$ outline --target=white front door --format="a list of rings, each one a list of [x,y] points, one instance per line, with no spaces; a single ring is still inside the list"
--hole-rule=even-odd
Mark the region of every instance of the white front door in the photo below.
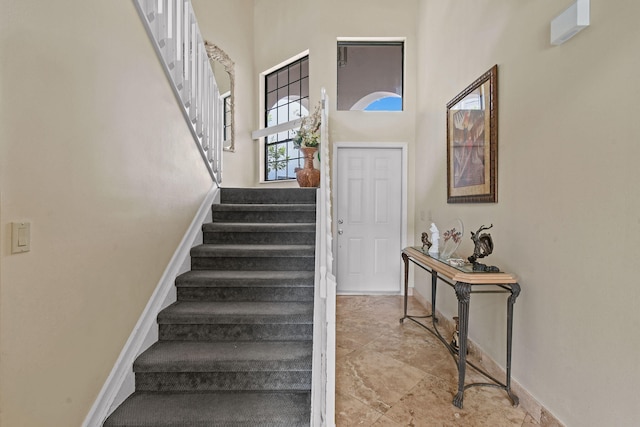
[[[336,202],[337,252],[336,263],[337,291],[343,293],[373,294],[378,293],[399,293],[401,273],[402,213],[403,182],[402,177],[402,148],[368,148],[338,147],[336,167]]]

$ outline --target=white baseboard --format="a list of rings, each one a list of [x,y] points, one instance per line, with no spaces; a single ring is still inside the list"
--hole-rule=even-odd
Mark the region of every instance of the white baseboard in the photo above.
[[[134,374],[132,369],[135,358],[158,339],[158,330],[156,321],[157,315],[162,309],[176,301],[175,278],[190,269],[190,248],[203,242],[202,224],[211,221],[212,213],[211,207],[214,202],[219,200],[219,187],[214,183],[206,196],[188,229],[170,261],[143,312],[121,352],[113,368],[82,425],[84,427],[99,427],[113,410],[125,400],[134,390],[135,383]]]

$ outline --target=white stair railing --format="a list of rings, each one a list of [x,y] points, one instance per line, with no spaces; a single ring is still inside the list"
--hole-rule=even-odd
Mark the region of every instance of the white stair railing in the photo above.
[[[200,152],[214,182],[220,184],[222,179],[223,116],[224,108],[204,44],[190,0],[133,0],[162,65]]]
[[[312,427],[335,427],[335,329],[336,307],[336,281],[333,271],[331,200],[329,133],[328,128],[329,101],[324,88],[322,92],[321,127],[321,163],[320,167],[321,177],[317,197],[317,212],[318,234],[316,242],[316,265],[314,323],[313,379],[312,400]]]

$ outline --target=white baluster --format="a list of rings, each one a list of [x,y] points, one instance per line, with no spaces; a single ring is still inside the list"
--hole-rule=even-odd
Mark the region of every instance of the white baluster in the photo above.
[[[218,92],[217,100],[216,127],[215,125],[216,137],[217,141],[215,155],[215,161],[217,168],[217,174],[218,182],[222,182],[222,170],[223,166],[222,163],[223,141],[223,128],[224,120],[223,122],[224,108],[224,101],[220,97]]]
[[[196,117],[194,123],[196,126],[196,134],[198,135],[198,139],[202,137],[202,118],[203,98],[202,94],[203,88],[203,55],[204,51],[200,47],[200,40],[198,40],[197,52],[196,61],[197,66],[196,71],[197,71],[196,78],[196,90],[195,97],[197,109],[196,113]]]
[[[183,0],[177,0],[175,9],[174,44],[174,48],[175,66],[173,74],[174,80],[177,88],[181,94],[184,87],[183,64],[182,60],[183,58],[183,44],[182,46],[183,38],[183,19],[182,21],[183,4]]]
[[[169,0],[166,6],[166,20],[167,24],[166,29],[167,42],[164,49],[166,62],[175,83],[176,61],[175,36],[175,14],[176,4],[174,0]]]
[[[221,180],[221,162],[224,109],[196,19],[189,0],[134,0],[166,72],[176,96],[191,128],[192,133],[207,164],[212,177],[218,184]]]
[[[166,44],[166,16],[164,4],[165,4],[166,0],[158,0],[157,13],[158,20],[156,19],[155,35],[157,40],[158,45],[161,49],[162,52]],[[162,56],[166,59],[163,52]]]
[[[213,73],[212,71],[211,78],[214,86],[214,90],[212,96],[211,103],[212,107],[211,126],[211,137],[213,141],[213,151],[211,160],[212,164],[217,155],[218,147],[218,139],[217,130],[219,129],[220,123],[219,122],[222,112],[219,107],[219,102],[218,102],[220,95],[219,89]],[[214,166],[217,170],[217,165],[214,164]]]
[[[166,22],[167,22],[166,31],[166,35],[168,40],[172,40],[173,36],[174,22],[173,22],[175,11],[174,13],[175,7],[175,2],[172,0],[168,0],[166,7],[166,12],[167,17]]]
[[[205,66],[207,62],[207,58],[206,51],[202,48],[201,53],[201,62],[200,85],[199,96],[200,98],[201,112],[199,116],[199,124],[198,133],[202,139],[204,138],[205,120],[206,114],[207,96],[206,89],[208,77]]]
[[[185,1],[183,11],[183,45],[182,54],[184,87],[181,93],[181,99],[186,108],[189,109],[191,97],[190,96],[191,89],[190,82],[190,52],[191,48],[190,46],[191,42],[190,33],[190,20],[189,15],[190,5],[189,1]]]
[[[211,155],[210,152],[211,144],[209,130],[210,125],[209,118],[210,114],[211,114],[209,101],[210,99],[210,92],[211,88],[210,83],[210,79],[205,66],[205,72],[203,76],[203,109],[201,121],[202,123],[202,137],[203,145],[206,151],[208,151],[207,156],[208,160]],[[204,64],[207,65],[208,61]],[[206,59],[206,53],[205,56]]]
[[[191,105],[189,112],[191,122],[194,123],[197,118],[197,112],[198,106],[196,101],[197,81],[197,77],[198,63],[197,58],[199,49],[197,48],[196,25],[193,19],[193,15],[190,15],[190,22],[191,34],[190,36],[191,42],[190,63],[191,61],[190,73],[191,77],[190,88],[190,101]]]
[[[216,157],[216,154],[218,150],[219,140],[219,131],[221,126],[220,122],[221,112],[219,106],[219,100],[220,96],[218,87],[215,82],[215,78],[212,72],[211,78],[214,82],[214,86],[212,94],[211,104],[212,108],[211,123],[211,134],[213,142],[213,147],[210,160],[217,171],[218,166],[213,162]]]
[[[142,11],[149,24],[150,24],[156,19],[156,10],[157,12],[156,4],[155,0],[143,0],[143,1],[140,5]],[[151,25],[149,26],[152,27]]]

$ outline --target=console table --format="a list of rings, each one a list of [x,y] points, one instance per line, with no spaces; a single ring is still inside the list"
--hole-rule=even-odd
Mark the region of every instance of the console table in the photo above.
[[[520,287],[515,276],[508,273],[473,272],[471,264],[457,267],[430,255],[419,247],[407,247],[402,252],[402,258],[404,262],[404,316],[399,320],[402,324],[408,318],[435,335],[446,347],[457,362],[458,372],[458,388],[457,393],[453,400],[453,404],[459,408],[463,407],[464,389],[475,386],[487,386],[499,388],[505,390],[514,406],[519,405],[519,399],[511,390],[511,366],[512,344],[513,306],[520,292]],[[479,367],[467,360],[467,339],[468,335],[470,295],[475,293],[509,294],[507,301],[507,335],[506,378],[504,384]],[[449,344],[437,329],[436,306],[436,292],[438,279],[454,289],[458,302],[459,334],[459,345],[458,349]],[[432,274],[432,283],[431,314],[427,316],[415,316],[407,314],[408,280],[410,262]],[[465,376],[467,364],[492,382],[486,383],[474,383],[465,385]],[[431,318],[431,325],[426,324],[417,319]]]

